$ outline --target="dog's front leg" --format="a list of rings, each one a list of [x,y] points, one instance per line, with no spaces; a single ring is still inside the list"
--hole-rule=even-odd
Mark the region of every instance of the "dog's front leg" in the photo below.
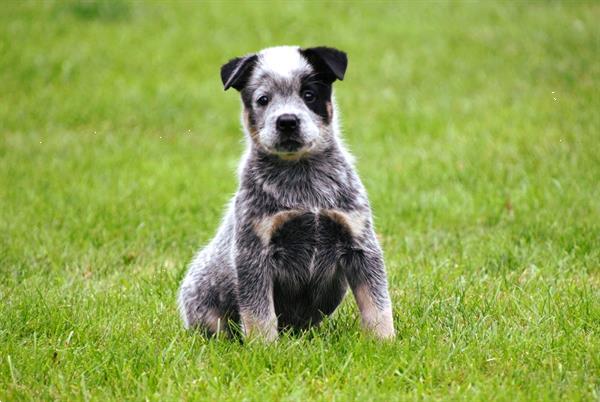
[[[277,326],[277,318],[275,312],[273,298],[273,282],[267,254],[259,238],[249,230],[243,230],[236,235],[235,262],[238,279],[238,294],[241,320],[244,333],[246,337],[260,339],[270,342],[275,341],[278,335]]]
[[[395,337],[392,313],[392,308],[387,286],[387,281],[382,252],[375,238],[373,233],[369,233],[354,247],[342,255],[342,263],[344,267],[347,280],[352,290],[361,314],[362,325],[365,330],[381,339],[391,339]]]

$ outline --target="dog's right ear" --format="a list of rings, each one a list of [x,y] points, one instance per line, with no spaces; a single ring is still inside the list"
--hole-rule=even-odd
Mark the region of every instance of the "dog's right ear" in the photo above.
[[[343,80],[348,65],[348,61],[346,53],[334,48],[321,46],[303,49],[299,50],[314,68],[317,72],[322,74],[332,82],[336,80]]]
[[[225,90],[232,87],[239,91],[245,86],[257,59],[257,55],[249,55],[247,56],[234,58],[221,67],[221,77]]]

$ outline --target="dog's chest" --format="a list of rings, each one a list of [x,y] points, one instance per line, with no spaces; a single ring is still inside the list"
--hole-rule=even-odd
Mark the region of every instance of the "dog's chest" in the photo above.
[[[255,229],[269,253],[270,259],[276,275],[280,280],[292,282],[297,285],[327,281],[335,272],[336,263],[344,249],[351,246],[354,238],[359,235],[364,228],[366,220],[363,215],[353,212],[344,212],[336,210],[323,209],[310,211],[300,210],[285,210],[264,218],[255,224]]]

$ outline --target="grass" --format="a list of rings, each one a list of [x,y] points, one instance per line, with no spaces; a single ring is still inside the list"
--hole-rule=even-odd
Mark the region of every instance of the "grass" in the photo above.
[[[376,400],[598,400],[600,396],[600,52],[600,7],[596,2],[282,3],[174,3],[103,1],[27,2],[5,1],[0,7],[0,400]],[[324,325],[299,337],[284,336],[273,346],[207,340],[183,331],[175,306],[177,286],[194,251],[214,234],[225,203],[236,188],[235,168],[243,147],[239,125],[239,99],[234,92],[223,93],[217,70],[226,59],[271,45],[288,43],[304,45],[331,44],[349,52],[348,78],[336,87],[347,140],[369,193],[386,256],[398,339],[385,345],[362,336],[352,297]]]

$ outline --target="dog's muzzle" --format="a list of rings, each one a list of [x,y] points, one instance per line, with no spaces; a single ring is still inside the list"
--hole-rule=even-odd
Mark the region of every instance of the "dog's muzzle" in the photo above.
[[[300,121],[296,115],[292,114],[283,114],[277,118],[276,125],[278,136],[278,141],[275,147],[278,152],[293,152],[297,151],[303,147],[303,142],[300,135]]]

